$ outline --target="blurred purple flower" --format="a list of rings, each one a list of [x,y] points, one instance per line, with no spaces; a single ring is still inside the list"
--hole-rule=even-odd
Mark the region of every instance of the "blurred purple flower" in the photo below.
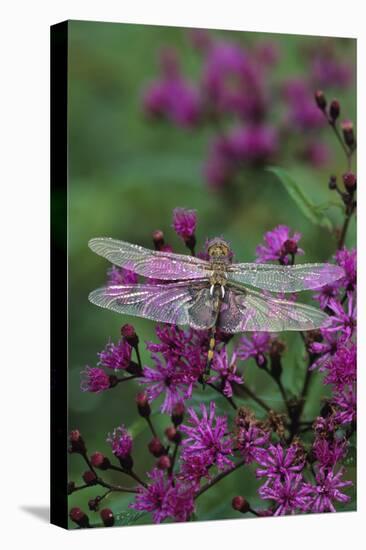
[[[125,458],[131,454],[132,448],[132,438],[127,430],[124,425],[122,425],[116,428],[115,428],[112,434],[108,434],[107,442],[111,445],[113,454],[119,458]]]
[[[314,102],[313,88],[305,80],[299,79],[291,79],[284,84],[283,89],[283,93],[289,109],[289,126],[295,126],[298,130],[307,131],[319,128],[325,126],[326,123],[325,118]]]
[[[306,485],[311,492],[311,499],[309,504],[309,508],[313,513],[326,512],[335,512],[336,510],[333,503],[334,501],[344,503],[349,501],[350,497],[344,494],[341,490],[352,485],[352,481],[342,481],[342,477],[344,473],[344,469],[340,469],[336,474],[333,470],[324,467],[320,467],[316,474],[316,485],[308,484]]]
[[[201,111],[201,102],[198,90],[189,82],[182,77],[176,55],[173,50],[164,50],[161,56],[161,64],[162,76],[148,87],[145,92],[143,99],[143,106],[146,113],[152,117],[163,117],[180,126],[185,127],[191,127],[197,124],[199,120]]]
[[[306,144],[304,148],[301,153],[301,158],[316,168],[321,168],[328,164],[331,155],[329,147],[324,143],[318,140],[312,140]]]
[[[260,42],[255,45],[254,53],[255,57],[258,61],[260,63],[266,67],[271,67],[275,66],[278,62],[280,57],[280,52],[279,47],[277,42],[271,41],[263,41],[265,42]]]
[[[250,337],[242,337],[236,350],[238,357],[243,360],[246,360],[250,358],[254,358],[259,366],[265,365],[266,359],[265,355],[270,352],[272,341],[272,337],[270,333],[264,332],[253,332]]]
[[[80,373],[82,377],[80,387],[83,392],[93,392],[97,393],[101,392],[110,388],[110,380],[109,376],[103,369],[96,367],[92,367],[86,366],[84,370]]]
[[[209,185],[214,189],[219,189],[229,183],[237,172],[245,165],[263,164],[269,162],[278,150],[278,136],[274,127],[262,124],[250,124],[249,126],[236,128],[226,135],[217,137],[211,145],[208,157],[205,164],[204,173]]]
[[[151,481],[146,488],[141,486],[138,487],[138,492],[135,498],[135,502],[131,503],[128,507],[138,510],[152,513],[154,523],[160,523],[170,516],[177,521],[187,521],[194,509],[194,494],[190,487],[183,484],[176,480],[174,486],[172,477],[167,477],[163,471],[155,468],[151,472],[147,474]]]
[[[173,224],[172,226],[178,236],[185,240],[193,236],[195,232],[197,223],[197,215],[195,210],[190,210],[182,208],[175,208],[173,211]]]
[[[305,466],[304,454],[299,451],[299,446],[294,444],[289,446],[286,450],[280,444],[274,445],[271,444],[268,448],[259,450],[256,454],[256,460],[261,467],[256,469],[256,475],[258,478],[263,477],[267,477],[270,479],[284,478],[286,474],[292,474],[301,472]]]
[[[267,499],[275,501],[275,510],[274,515],[276,516],[294,513],[297,512],[303,512],[307,510],[310,502],[310,496],[312,489],[305,483],[301,474],[285,473],[284,479],[276,478],[270,485],[268,484],[263,485],[259,490],[260,497],[265,500]]]
[[[218,113],[227,112],[235,114],[248,120],[262,120],[267,107],[267,99],[259,64],[252,59],[244,49],[234,43],[226,42],[215,42],[207,52],[205,65],[203,71],[203,88],[206,96],[212,106]]]
[[[228,356],[227,348],[224,347],[215,353],[212,365],[212,370],[216,371],[218,374],[210,377],[209,381],[211,382],[220,381],[222,390],[227,397],[233,396],[232,383],[242,384],[243,380],[240,375],[236,374],[237,366],[237,356],[234,351],[230,360]]]
[[[282,265],[289,265],[291,254],[297,254],[301,255],[305,252],[300,248],[298,248],[298,243],[301,237],[301,233],[295,232],[291,237],[290,232],[290,228],[284,225],[280,225],[272,230],[265,233],[264,238],[265,244],[257,246],[256,250],[257,262],[279,261]]]
[[[232,439],[226,435],[228,430],[227,419],[225,416],[216,416],[215,411],[216,407],[214,402],[211,402],[208,411],[202,403],[200,409],[202,417],[200,419],[192,407],[188,409],[188,424],[181,425],[181,431],[187,435],[187,438],[183,439],[182,443],[183,449],[183,460],[188,461],[192,457],[199,455],[205,458],[207,467],[214,464],[221,470],[233,467],[232,461],[228,458],[232,453]]]
[[[106,345],[105,349],[102,352],[98,353],[99,360],[98,365],[110,368],[116,371],[119,370],[128,368],[131,360],[132,348],[126,340],[122,338],[117,344],[110,342]]]
[[[136,284],[138,281],[138,276],[132,269],[133,265],[131,262],[131,269],[122,268],[113,265],[113,266],[107,270],[107,285],[110,286],[126,284]]]
[[[311,71],[312,79],[318,87],[329,88],[333,87],[346,88],[351,84],[353,75],[352,69],[349,63],[343,62],[336,58],[335,52],[319,51],[312,60],[311,65]]]

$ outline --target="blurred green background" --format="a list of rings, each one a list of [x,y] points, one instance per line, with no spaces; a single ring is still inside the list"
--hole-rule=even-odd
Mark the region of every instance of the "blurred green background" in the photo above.
[[[89,291],[105,283],[107,262],[90,251],[86,244],[91,237],[109,236],[151,247],[151,232],[159,227],[175,251],[185,253],[184,246],[171,229],[172,211],[177,206],[197,209],[198,214],[197,243],[202,246],[207,237],[222,235],[231,242],[238,261],[251,261],[264,232],[282,223],[303,233],[302,246],[307,253],[302,261],[326,261],[335,251],[335,241],[326,229],[311,224],[294,203],[276,177],[262,168],[245,170],[231,193],[219,194],[210,192],[204,181],[202,167],[213,132],[211,127],[183,130],[168,123],[153,123],[147,120],[141,109],[142,90],[157,75],[157,52],[164,45],[174,46],[179,53],[185,74],[198,79],[202,58],[191,46],[185,29],[164,27],[71,21],[69,25],[69,292],[69,429],[81,429],[90,452],[107,451],[106,434],[122,422],[133,429],[136,469],[141,475],[154,464],[144,448],[151,435],[137,419],[134,397],[139,386],[135,381],[98,395],[80,392],[80,371],[87,365],[94,366],[97,361],[97,352],[102,350],[109,338],[117,342],[121,325],[132,320],[91,305],[87,299]],[[249,49],[261,40],[270,40],[279,46],[281,58],[273,74],[277,80],[305,75],[306,67],[299,53],[306,46],[312,46],[322,40],[316,37],[211,31],[213,35],[244,44]],[[309,197],[317,204],[333,199],[326,184],[330,173],[341,174],[345,171],[345,163],[332,132],[328,129],[322,137],[334,153],[329,164],[322,169],[310,167],[289,155],[280,162],[294,177]],[[230,507],[231,496],[239,492],[249,496],[252,506],[258,505],[254,469],[246,468],[229,477],[203,496],[198,502],[198,514],[201,519],[237,517]],[[284,382],[294,393],[301,387],[304,369],[303,350],[299,335],[293,334],[285,337],[289,348],[285,363]],[[245,369],[245,378],[254,390],[280,411],[283,405],[272,382],[249,361]],[[319,402],[326,392],[319,374],[314,377],[305,418],[311,418],[319,409]],[[344,91],[325,90],[328,97],[337,92],[346,117],[355,120],[355,88]],[[355,40],[332,39],[337,50],[353,67],[355,63]],[[154,337],[154,322],[136,318],[133,322],[143,342]],[[87,499],[101,492],[92,488],[70,496],[70,505],[87,509]],[[70,478],[78,483],[85,467],[78,455],[70,458]],[[113,495],[104,503],[117,512],[125,508],[130,497]],[[213,399],[226,410],[225,404],[206,390],[203,394],[199,392],[196,401]],[[335,207],[328,214],[335,224],[341,224],[343,214]],[[169,424],[169,418],[158,414],[154,422],[162,429]],[[355,230],[353,221],[346,244],[355,245]],[[354,464],[351,456],[348,475],[354,477]],[[142,360],[148,364],[149,358],[142,346]],[[150,521],[147,515],[137,522]],[[273,120],[281,114],[274,111]]]

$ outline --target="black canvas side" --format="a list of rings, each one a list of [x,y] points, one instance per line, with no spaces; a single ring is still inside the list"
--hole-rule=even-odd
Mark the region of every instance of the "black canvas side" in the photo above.
[[[51,217],[51,481],[51,523],[67,528],[68,517],[67,502],[67,398],[67,361],[68,357],[67,330],[68,320],[67,279],[68,265],[67,242],[67,153],[68,149],[67,136],[68,45],[68,22],[62,22],[51,27]]]

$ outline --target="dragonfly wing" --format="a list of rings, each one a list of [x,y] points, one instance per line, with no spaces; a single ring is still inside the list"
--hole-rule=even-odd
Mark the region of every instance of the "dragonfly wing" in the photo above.
[[[284,266],[269,264],[243,263],[241,264],[233,264],[228,267],[228,280],[249,285],[274,292],[281,292],[288,293],[311,289],[315,289],[334,282],[344,276],[344,271],[341,267],[331,264],[306,264],[291,266]]]
[[[291,331],[313,330],[326,325],[330,318],[321,310],[308,305],[279,299],[261,294],[257,292],[247,289],[240,291],[234,288],[226,287],[225,299],[220,312],[220,327],[223,331],[231,333],[250,331],[263,331],[268,332]]]
[[[94,304],[123,314],[142,317],[161,322],[183,325],[189,325],[197,329],[208,329],[216,322],[212,312],[212,304],[209,300],[209,289],[199,285],[192,285],[184,283],[168,283],[154,285],[140,284],[113,285],[97,289],[90,293],[89,300]]]
[[[125,267],[143,276],[164,280],[172,280],[201,279],[205,277],[209,277],[212,271],[209,262],[191,256],[150,250],[137,245],[109,238],[94,238],[89,241],[89,247],[97,254],[104,257],[114,264],[121,267]]]

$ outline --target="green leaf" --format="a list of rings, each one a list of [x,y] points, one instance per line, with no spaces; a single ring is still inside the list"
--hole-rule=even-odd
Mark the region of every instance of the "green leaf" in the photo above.
[[[290,196],[297,205],[298,207],[307,218],[310,221],[314,224],[327,228],[330,232],[332,229],[332,222],[324,213],[323,209],[313,204],[311,200],[305,195],[302,189],[288,172],[279,167],[268,167],[267,170],[277,176],[277,177],[281,182]]]

